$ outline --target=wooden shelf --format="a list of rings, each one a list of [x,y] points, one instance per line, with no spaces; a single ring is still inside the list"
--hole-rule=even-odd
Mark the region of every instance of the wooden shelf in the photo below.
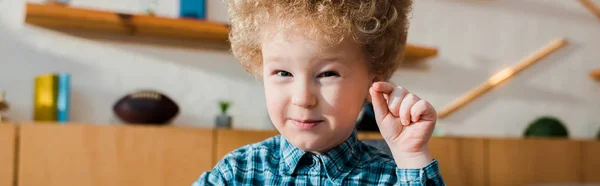
[[[229,32],[229,25],[222,23],[193,19],[170,18],[147,15],[135,15],[113,12],[70,7],[65,5],[53,4],[44,4],[28,3],[26,13],[26,23],[50,29],[66,31],[86,31],[137,36],[145,36],[172,39],[182,39],[187,41],[194,40],[205,41],[203,40],[227,41]],[[405,59],[408,61],[414,61],[438,55],[437,54],[437,49],[433,48],[408,44],[406,50]]]
[[[592,78],[596,80],[600,81],[600,69],[597,69],[590,72],[591,79]]]
[[[405,60],[410,61],[416,61],[427,58],[436,56],[438,54],[438,50],[435,48],[428,47],[415,45],[413,44],[407,44],[406,49]]]
[[[28,3],[25,22],[29,24],[35,25],[47,28],[62,30],[78,30],[104,32],[119,34],[159,37],[174,39],[181,39],[226,41],[228,37],[229,26],[225,24],[207,21],[191,19],[180,19],[160,17],[145,15],[135,15],[78,8],[74,8],[62,5],[50,4],[42,4]]]

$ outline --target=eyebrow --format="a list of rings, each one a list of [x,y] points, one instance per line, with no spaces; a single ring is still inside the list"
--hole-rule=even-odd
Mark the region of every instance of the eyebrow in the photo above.
[[[282,57],[278,55],[279,56],[270,56],[266,57],[264,61],[268,61],[277,62],[283,61],[283,57]]]

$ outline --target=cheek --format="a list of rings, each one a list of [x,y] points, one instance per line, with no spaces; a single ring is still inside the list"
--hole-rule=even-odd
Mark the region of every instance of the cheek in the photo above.
[[[287,94],[283,91],[281,91],[285,89],[278,88],[276,85],[270,84],[265,83],[264,88],[267,107],[270,116],[274,123],[276,124],[280,122],[284,116],[283,114],[286,110],[285,106],[287,102]]]
[[[335,86],[323,87],[321,90],[324,101],[329,104],[327,106],[327,111],[322,111],[325,113],[330,113],[327,115],[334,115],[338,120],[342,120],[345,122],[354,121],[363,105],[366,95],[366,91],[362,89],[355,84],[348,83],[346,84],[340,84]]]

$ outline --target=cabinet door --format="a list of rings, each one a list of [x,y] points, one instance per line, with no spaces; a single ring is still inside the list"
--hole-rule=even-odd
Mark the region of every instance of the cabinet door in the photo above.
[[[16,132],[16,128],[14,125],[5,123],[0,123],[0,186],[12,186],[14,181],[15,149]]]
[[[267,139],[274,136],[279,135],[279,132],[275,130],[244,130],[216,129],[216,150],[214,162],[215,164],[228,153],[232,151],[245,145],[259,142]]]
[[[583,160],[582,158],[583,168],[583,183],[589,183],[600,184],[600,141],[586,141],[582,143],[582,153]]]
[[[432,137],[429,143],[429,148],[433,156],[438,162],[440,167],[440,171],[444,180],[447,185],[474,186],[480,186],[485,185],[486,181],[485,168],[485,159],[486,141],[483,139],[472,138],[468,139],[445,137]]]
[[[582,169],[581,154],[581,145],[580,141],[557,139],[490,139],[489,162],[490,186],[501,186],[512,185],[516,186],[525,185],[558,184],[577,184],[581,182]]]
[[[43,124],[37,123],[22,126],[20,131],[19,166],[18,182],[20,186],[35,186],[39,185],[54,186],[76,185],[81,186],[132,186],[187,185],[191,185],[199,176],[202,172],[212,168],[213,131],[208,129],[165,127],[98,125],[81,125],[69,124],[65,125]]]

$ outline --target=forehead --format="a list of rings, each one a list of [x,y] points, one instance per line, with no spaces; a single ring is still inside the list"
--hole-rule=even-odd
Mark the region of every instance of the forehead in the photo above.
[[[309,55],[332,55],[349,56],[361,54],[363,53],[361,45],[353,40],[352,37],[343,37],[342,41],[332,42],[323,40],[315,35],[309,34],[305,28],[300,27],[285,29],[266,29],[260,43],[264,57],[288,56],[301,55],[299,57]]]

